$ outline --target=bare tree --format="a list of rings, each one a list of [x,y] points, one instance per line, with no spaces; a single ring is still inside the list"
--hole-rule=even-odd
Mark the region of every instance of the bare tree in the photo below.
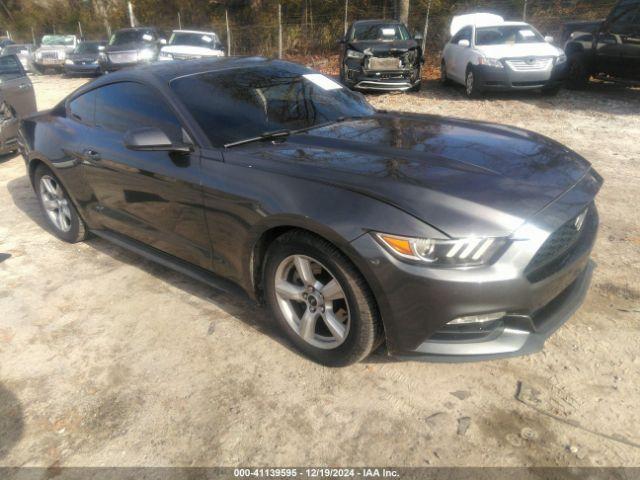
[[[398,15],[397,19],[406,25],[408,24],[409,10],[409,0],[398,0],[398,10],[397,15]]]

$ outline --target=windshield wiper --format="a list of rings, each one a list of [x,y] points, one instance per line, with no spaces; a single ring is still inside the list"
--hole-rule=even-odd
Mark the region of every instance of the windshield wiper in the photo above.
[[[292,132],[286,129],[282,129],[263,133],[256,137],[248,138],[225,144],[224,147],[228,148],[258,141],[271,140],[288,137]]]

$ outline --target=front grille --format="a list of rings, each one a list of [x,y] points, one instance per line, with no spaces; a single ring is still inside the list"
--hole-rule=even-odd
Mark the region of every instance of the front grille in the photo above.
[[[520,59],[514,59],[506,60],[507,65],[514,71],[521,71],[525,72],[532,71],[543,71],[548,69],[551,67],[553,60],[552,58],[540,58],[532,57],[534,58]]]
[[[128,52],[111,53],[107,56],[109,56],[109,60],[113,63],[119,63],[123,64],[128,63],[133,63],[137,62],[137,51],[130,51]]]
[[[174,60],[184,60],[199,59],[203,56],[199,55],[189,54],[179,54],[173,53],[175,54],[172,54]]]
[[[553,274],[561,270],[571,259],[575,250],[583,243],[594,238],[597,227],[597,213],[594,206],[592,205],[588,207],[586,215],[580,229],[576,229],[576,220],[578,217],[573,218],[561,226],[551,234],[538,250],[526,268],[525,273],[530,281],[536,282]]]
[[[368,69],[373,70],[382,70],[380,71],[389,70],[398,70],[402,68],[401,66],[400,59],[396,57],[370,57],[368,60]]]
[[[58,52],[56,51],[46,51],[41,53],[41,58],[44,59],[56,59],[56,61],[59,57]]]

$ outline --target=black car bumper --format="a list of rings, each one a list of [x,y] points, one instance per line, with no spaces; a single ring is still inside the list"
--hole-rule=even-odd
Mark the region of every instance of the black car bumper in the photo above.
[[[345,73],[343,79],[348,86],[353,89],[367,91],[406,91],[418,85],[421,81],[419,68],[389,71],[389,70],[384,71],[366,70],[361,67],[352,68],[346,65],[344,69]]]
[[[76,64],[72,65],[65,64],[64,69],[65,74],[70,75],[98,75],[101,71],[101,66],[98,64],[84,64],[80,65]]]
[[[528,90],[542,88],[550,88],[561,86],[566,78],[567,72],[567,62],[555,66],[549,70],[535,71],[516,71],[506,66],[499,68],[483,65],[476,66],[479,85],[482,90],[502,91],[509,90]]]
[[[582,231],[569,249],[546,266],[532,273],[527,268],[543,244],[542,240],[514,241],[495,264],[479,268],[457,269],[431,268],[425,265],[410,264],[393,256],[368,233],[351,242],[357,251],[366,258],[371,271],[368,276],[382,315],[389,352],[393,355],[441,361],[475,361],[530,353],[540,349],[546,338],[564,323],[582,303],[589,285],[593,267],[589,257],[596,237],[598,217],[595,205],[591,205]],[[456,325],[447,324],[452,320],[469,316],[495,313],[504,311],[504,316],[491,322]]]

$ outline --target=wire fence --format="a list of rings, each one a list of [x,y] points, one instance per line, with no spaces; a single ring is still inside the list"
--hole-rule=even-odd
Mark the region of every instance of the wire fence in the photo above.
[[[237,14],[230,8],[210,17],[206,20],[189,21],[199,16],[189,11],[175,10],[175,21],[162,20],[141,22],[141,18],[150,17],[144,12],[136,12],[140,24],[157,27],[168,37],[171,31],[178,28],[214,30],[231,55],[255,55],[275,57],[281,52],[283,56],[297,57],[304,56],[326,56],[338,52],[338,41],[345,32],[345,18],[348,23],[356,20],[371,18],[392,18],[396,16],[398,0],[347,0],[332,5],[341,7],[328,10],[322,7],[323,0],[304,0],[304,8],[300,9],[300,4],[280,4],[275,0],[265,0],[260,8],[261,20],[245,21],[246,15]],[[449,25],[454,15],[479,11],[500,14],[508,20],[520,20],[525,19],[545,35],[552,35],[559,41],[563,23],[572,20],[587,20],[604,18],[615,4],[615,0],[590,1],[586,0],[451,0],[444,9],[442,0],[411,0],[408,27],[413,34],[427,30],[425,52],[427,59],[436,57],[449,37]],[[77,28],[71,29],[39,24],[9,33],[15,41],[36,42],[45,34],[79,34],[88,39],[105,39],[110,31],[129,26],[126,14],[121,13],[111,25],[94,18],[77,22]],[[277,14],[281,7],[281,17]]]

